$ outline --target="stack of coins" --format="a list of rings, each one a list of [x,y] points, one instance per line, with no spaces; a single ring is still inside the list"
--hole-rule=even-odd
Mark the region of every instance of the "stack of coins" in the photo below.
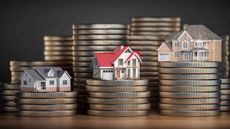
[[[3,101],[2,94],[4,84],[0,82],[0,97],[1,95],[0,100],[0,113],[4,112],[3,111],[4,99]]]
[[[60,68],[61,67],[65,70],[72,76],[73,76],[72,63],[73,58],[72,53],[73,40],[71,36],[44,36],[44,57],[45,61],[56,62],[60,64]]]
[[[10,61],[11,80],[11,83],[4,86],[2,96],[4,100],[4,112],[8,113],[12,113],[15,112],[15,103],[14,101],[15,97],[15,93],[18,92],[19,92],[20,78],[21,75],[24,70],[34,67],[39,67],[56,66],[60,66],[60,64],[56,62],[52,62],[38,61]]]
[[[89,107],[88,113],[89,115],[100,116],[140,116],[147,115],[150,108],[151,107],[149,102],[150,92],[148,89],[148,80],[111,80],[107,81],[99,80],[86,80],[87,85],[86,86],[88,92],[89,90],[89,99],[88,97]]]
[[[159,68],[160,76],[160,112],[162,115],[177,116],[212,116],[220,114],[220,86],[221,82],[220,77],[221,79],[220,71],[221,63],[217,62],[160,62],[160,70]]]
[[[95,52],[102,51],[100,52],[112,51],[117,46],[122,45],[126,43],[126,39],[128,32],[129,26],[124,24],[74,24],[73,27],[73,37],[74,41],[73,52],[73,60],[74,82],[74,86],[78,93],[77,100],[79,108],[78,109],[82,109],[81,113],[86,113],[88,108],[87,99],[88,94],[85,87],[85,80],[88,79],[92,78],[92,71],[90,67],[91,61],[93,56]]]
[[[222,56],[222,76],[221,93],[221,111],[230,111],[230,78],[229,73],[230,68],[229,67],[230,63],[229,60],[230,62],[229,56],[230,52],[229,54],[229,37],[228,35],[223,37],[222,48],[223,48],[222,53],[223,51]]]
[[[20,116],[39,117],[58,117],[71,116],[76,114],[76,92],[57,92],[41,93],[21,92],[15,95],[17,96],[16,102],[17,106],[17,110],[16,114]]]
[[[159,100],[159,76],[158,69],[157,50],[159,46],[163,43],[165,38],[171,34],[180,30],[180,18],[178,17],[133,17],[132,19],[131,17],[130,29],[128,39],[128,44],[132,49],[137,50],[141,53],[143,62],[144,62],[141,67],[140,71],[141,75],[144,79],[149,79],[149,85],[151,89],[152,93],[151,95],[152,109],[157,108],[157,107]]]

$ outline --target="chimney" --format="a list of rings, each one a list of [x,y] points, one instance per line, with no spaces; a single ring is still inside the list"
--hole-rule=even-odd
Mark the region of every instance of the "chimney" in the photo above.
[[[183,26],[183,30],[187,30],[187,29],[189,26],[189,24],[184,24]]]
[[[121,51],[122,50],[124,46],[122,44],[120,47]]]

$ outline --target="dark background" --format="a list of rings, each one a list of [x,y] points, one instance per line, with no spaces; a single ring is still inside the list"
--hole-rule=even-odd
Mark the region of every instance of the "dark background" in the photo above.
[[[218,34],[223,35],[230,34],[230,5],[227,0],[152,0],[65,0],[61,1],[57,0],[41,0],[37,1],[29,0],[1,0],[0,5],[0,81],[6,82],[10,80],[9,61],[12,60],[24,60],[28,61],[35,60],[43,60],[43,35],[71,35],[72,31],[71,28],[73,23],[129,23],[130,18],[133,16],[180,16],[182,20],[182,23],[197,24],[203,24]]]

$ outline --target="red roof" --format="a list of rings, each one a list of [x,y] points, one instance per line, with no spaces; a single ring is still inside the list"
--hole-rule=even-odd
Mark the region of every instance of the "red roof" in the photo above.
[[[121,49],[122,46],[119,46],[115,48],[113,52],[96,52],[95,55],[97,62],[100,68],[101,67],[113,67],[114,60],[115,62],[116,60],[128,47],[129,46],[123,46],[123,48]],[[126,61],[134,55],[134,53],[136,53],[141,59],[140,53],[138,51],[134,51],[134,52],[132,52]]]

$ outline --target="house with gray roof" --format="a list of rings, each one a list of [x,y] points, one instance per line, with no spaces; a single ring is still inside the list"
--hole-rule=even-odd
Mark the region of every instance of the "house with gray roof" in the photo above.
[[[222,59],[222,38],[203,25],[189,25],[185,24],[182,31],[173,33],[167,37],[163,43],[160,46],[157,51],[158,51],[158,61],[221,61]]]
[[[59,67],[34,67],[36,68],[26,70],[23,72],[20,78],[21,79],[21,83],[20,87],[21,91],[36,92],[46,92],[65,91],[71,91],[71,77],[68,73],[68,72]]]

